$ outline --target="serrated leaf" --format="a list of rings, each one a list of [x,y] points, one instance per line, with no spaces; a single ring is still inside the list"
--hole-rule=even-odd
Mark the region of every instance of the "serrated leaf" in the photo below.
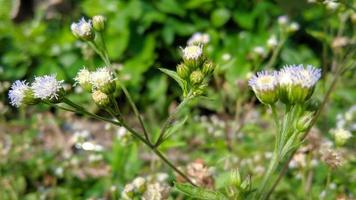
[[[184,93],[185,89],[186,91],[185,81],[179,77],[177,73],[174,71],[163,68],[160,68],[158,69],[172,78],[178,83]]]
[[[185,194],[193,198],[209,200],[227,200],[227,196],[226,198],[222,193],[203,188],[193,186],[189,184],[182,184],[176,183],[175,185],[176,189]]]

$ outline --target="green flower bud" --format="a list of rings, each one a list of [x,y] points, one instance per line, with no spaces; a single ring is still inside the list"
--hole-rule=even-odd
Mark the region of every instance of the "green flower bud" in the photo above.
[[[215,66],[213,62],[209,61],[208,61],[204,63],[203,66],[202,72],[207,76],[211,75],[215,69]]]
[[[301,132],[303,132],[307,130],[309,128],[310,128],[312,122],[314,117],[314,112],[306,112],[306,114],[305,114],[297,120],[296,127],[297,130]]]
[[[92,18],[93,28],[97,31],[99,32],[104,30],[105,29],[105,25],[106,19],[105,17],[101,15],[96,15],[98,16],[95,16]]]
[[[39,99],[35,98],[34,93],[31,89],[24,91],[24,96],[22,102],[23,100],[23,104],[30,105],[34,105],[38,103],[39,103]]]
[[[190,71],[188,67],[183,63],[182,63],[178,65],[177,68],[177,72],[178,76],[182,78],[183,79],[188,79],[190,74]]]
[[[190,82],[194,85],[199,85],[204,79],[204,74],[199,70],[195,70],[197,71],[193,71],[190,76]]]
[[[111,102],[109,96],[102,92],[98,90],[96,90],[92,93],[92,98],[93,100],[99,107],[103,107],[104,108],[110,105]]]

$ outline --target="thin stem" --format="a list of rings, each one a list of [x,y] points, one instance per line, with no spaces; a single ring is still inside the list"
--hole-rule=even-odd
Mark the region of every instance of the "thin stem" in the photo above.
[[[181,176],[187,181],[194,186],[196,186],[187,175],[186,175],[180,170],[163,155],[155,146],[149,143],[137,132],[129,126],[122,120],[124,119],[117,118],[114,114],[111,109],[106,110],[112,115],[118,119],[122,125],[124,127],[128,130],[136,137],[150,148],[159,158],[163,161],[173,170]]]
[[[261,187],[259,189],[257,194],[258,194],[260,199],[266,199],[266,198],[268,194],[265,192],[267,187],[268,182],[271,181],[271,176],[272,178],[273,173],[277,167],[279,162],[278,156],[275,152],[273,157],[271,161],[264,177],[262,183]]]
[[[164,136],[166,132],[170,126],[176,118],[178,113],[179,113],[181,109],[185,107],[185,106],[191,99],[191,97],[187,97],[181,102],[172,114],[170,114],[170,115],[164,123],[162,127],[160,133],[156,143],[155,144],[156,148],[157,147],[164,141]]]
[[[142,118],[130,94],[124,84],[121,84],[122,89],[129,102],[129,103],[133,110],[135,115],[138,119],[141,127],[142,127],[144,135],[146,139],[149,143],[151,143],[150,139],[148,135],[148,132],[146,128]]]
[[[269,69],[272,68],[276,61],[277,57],[279,54],[287,38],[286,36],[281,36],[281,40],[278,44],[276,48],[273,52],[271,58],[268,62],[265,67],[265,69]]]

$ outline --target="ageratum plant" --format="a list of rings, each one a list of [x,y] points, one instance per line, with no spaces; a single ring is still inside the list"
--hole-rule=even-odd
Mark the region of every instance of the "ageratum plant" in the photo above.
[[[268,168],[261,183],[256,192],[252,187],[250,178],[243,179],[237,169],[232,171],[226,184],[225,191],[215,191],[197,187],[193,181],[158,149],[169,137],[174,126],[178,126],[175,121],[179,112],[193,100],[202,96],[216,67],[214,63],[205,56],[204,48],[207,38],[201,35],[188,42],[188,46],[181,48],[182,62],[178,64],[175,71],[161,68],[160,70],[174,79],[179,85],[182,91],[182,100],[173,113],[167,118],[159,132],[159,136],[155,140],[147,129],[139,111],[133,100],[129,91],[119,78],[117,73],[112,67],[105,44],[105,40],[102,33],[105,29],[106,18],[102,16],[95,16],[90,20],[81,19],[78,23],[71,24],[71,30],[74,36],[90,45],[106,65],[91,71],[83,67],[74,78],[76,84],[83,88],[83,90],[91,94],[93,102],[111,116],[110,118],[91,112],[69,99],[63,88],[64,80],[57,80],[55,75],[47,75],[36,77],[32,83],[22,80],[18,80],[13,83],[9,92],[9,97],[11,105],[18,107],[44,103],[68,111],[78,113],[118,126],[126,128],[134,137],[148,147],[163,162],[190,184],[175,184],[178,190],[194,198],[205,199],[244,199],[248,198],[259,199],[266,199],[273,190],[274,174],[278,166],[284,161],[289,159],[302,142],[308,129],[315,123],[315,112],[308,107],[312,97],[315,86],[321,76],[321,70],[313,66],[294,65],[286,66],[278,71],[260,71],[249,80],[249,84],[259,101],[271,109],[277,129],[275,138],[274,151]],[[140,131],[128,124],[120,110],[116,95],[119,90],[123,92],[141,126]],[[285,108],[282,112],[277,111],[279,101]],[[270,42],[271,46],[276,45],[276,39],[272,38]],[[127,193],[125,198],[133,198],[132,193]]]
[[[174,126],[173,122],[176,118],[179,111],[187,105],[191,101],[202,95],[216,66],[204,55],[204,47],[202,43],[190,45],[182,49],[182,53],[183,61],[177,67],[177,71],[173,71],[166,69],[159,69],[176,80],[182,88],[183,94],[183,100],[172,115],[171,114],[161,128],[158,139],[154,141],[151,134],[147,129],[139,111],[126,87],[117,77],[117,73],[112,67],[106,47],[104,38],[102,33],[105,28],[106,17],[102,16],[94,16],[90,21],[83,18],[77,23],[73,23],[70,28],[74,36],[90,45],[101,58],[106,65],[98,68],[94,71],[90,71],[84,67],[79,71],[74,79],[76,84],[82,87],[84,91],[91,93],[93,102],[108,113],[112,118],[101,116],[91,112],[69,99],[68,99],[63,87],[64,80],[57,80],[55,75],[47,75],[36,77],[31,84],[24,80],[18,80],[13,83],[9,92],[9,97],[11,105],[18,107],[43,103],[65,110],[86,115],[99,120],[119,126],[125,127],[131,134],[148,147],[169,167],[191,184],[194,185],[190,178],[173,164],[158,148],[168,139],[170,128]],[[121,112],[115,95],[118,90],[122,90],[125,95],[141,126],[142,131],[135,129],[126,122]]]

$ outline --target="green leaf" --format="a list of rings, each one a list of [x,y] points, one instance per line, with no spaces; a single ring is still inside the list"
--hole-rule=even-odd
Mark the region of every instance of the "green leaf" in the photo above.
[[[230,19],[231,15],[230,11],[224,8],[222,8],[214,10],[211,16],[211,21],[214,26],[217,27],[223,26],[226,22]]]
[[[172,134],[176,132],[184,125],[188,118],[188,116],[184,116],[186,117],[184,119],[177,122],[172,125],[168,130],[165,137],[164,136],[164,140],[168,139]]]
[[[162,68],[160,68],[158,69],[172,78],[178,83],[184,93],[186,90],[186,81],[180,78],[176,72],[174,71]]]
[[[185,194],[193,198],[209,200],[227,200],[227,197],[222,194],[222,193],[203,188],[193,186],[189,184],[182,184],[176,183],[175,185],[176,189]]]

